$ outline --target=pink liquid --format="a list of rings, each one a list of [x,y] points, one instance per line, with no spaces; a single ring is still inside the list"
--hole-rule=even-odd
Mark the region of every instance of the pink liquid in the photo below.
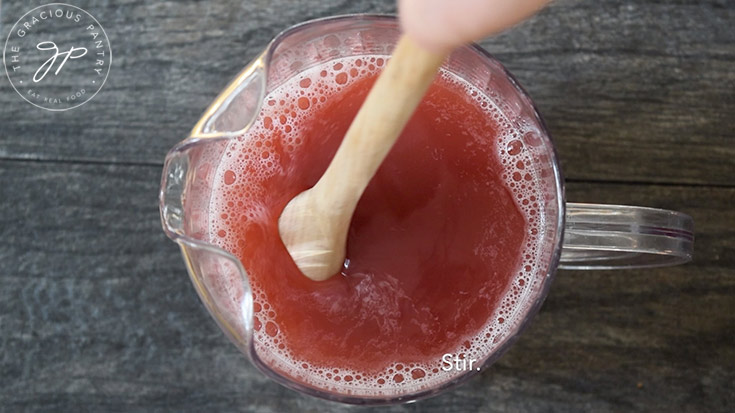
[[[301,74],[269,94],[259,117],[249,132],[231,143],[217,170],[209,227],[215,242],[241,259],[255,292],[255,337],[261,357],[274,367],[300,381],[341,392],[356,394],[389,394],[408,388],[429,388],[458,376],[462,372],[441,370],[444,353],[483,361],[518,321],[516,316],[532,284],[537,284],[538,234],[541,222],[537,177],[516,132],[486,96],[447,72],[440,75],[362,197],[354,216],[348,239],[347,261],[343,272],[324,282],[314,282],[301,275],[281,243],[276,223],[284,207],[294,196],[313,185],[324,171],[384,62],[379,56],[333,62]]]

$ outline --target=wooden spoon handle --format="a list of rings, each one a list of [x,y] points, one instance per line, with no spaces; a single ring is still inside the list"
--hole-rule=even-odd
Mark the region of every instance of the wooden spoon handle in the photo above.
[[[286,206],[279,220],[279,231],[284,244],[301,271],[312,280],[325,280],[339,271],[345,260],[347,234],[354,210],[364,190],[410,118],[435,76],[445,56],[426,51],[404,36],[399,42],[392,57],[379,77],[352,123],[327,170],[314,187],[299,194]]]
[[[399,41],[392,56],[370,92],[347,132],[336,154],[325,173],[313,189],[320,193],[331,214],[341,210],[345,213],[348,225],[357,202],[364,190],[407,123],[433,80],[447,54],[438,54],[426,50],[404,35]]]

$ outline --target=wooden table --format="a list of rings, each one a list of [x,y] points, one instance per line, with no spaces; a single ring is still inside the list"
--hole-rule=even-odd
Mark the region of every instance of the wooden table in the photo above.
[[[175,244],[166,239],[160,227],[157,199],[162,163],[166,151],[184,137],[218,92],[277,32],[300,21],[334,14],[395,11],[393,1],[363,0],[349,2],[264,0],[216,1],[78,1],[74,4],[91,12],[105,28],[113,50],[113,65],[105,87],[91,102],[67,112],[45,112],[21,100],[4,77],[0,82],[0,411],[186,411],[329,412],[348,411],[346,407],[308,398],[274,384],[259,374],[221,333],[196,297]],[[567,180],[567,200],[662,207],[692,214],[696,225],[695,259],[689,265],[653,270],[582,272],[560,271],[541,312],[514,347],[492,368],[455,391],[412,405],[390,407],[384,411],[474,412],[625,411],[700,412],[735,411],[735,122],[735,2],[722,0],[594,1],[560,0],[531,20],[482,44],[508,66],[537,102],[556,141]],[[2,2],[2,39],[18,18],[40,2]]]

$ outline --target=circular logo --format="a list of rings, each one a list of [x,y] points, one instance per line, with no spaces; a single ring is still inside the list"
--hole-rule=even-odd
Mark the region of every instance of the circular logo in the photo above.
[[[85,10],[65,3],[50,3],[33,9],[20,18],[12,28],[7,38],[3,52],[3,60],[10,83],[19,95],[34,106],[51,111],[64,111],[81,106],[97,94],[104,84],[108,75],[112,59],[109,41],[104,30],[97,20]]]

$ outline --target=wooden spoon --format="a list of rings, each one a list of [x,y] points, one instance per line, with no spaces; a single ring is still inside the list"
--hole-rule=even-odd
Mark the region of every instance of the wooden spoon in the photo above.
[[[391,58],[371,90],[347,132],[334,158],[316,185],[293,198],[285,208],[279,220],[279,231],[284,244],[300,270],[309,278],[316,281],[328,279],[342,268],[345,259],[347,234],[354,210],[364,190],[407,123],[431,83],[447,54],[429,51],[415,44],[410,38],[402,36]]]

